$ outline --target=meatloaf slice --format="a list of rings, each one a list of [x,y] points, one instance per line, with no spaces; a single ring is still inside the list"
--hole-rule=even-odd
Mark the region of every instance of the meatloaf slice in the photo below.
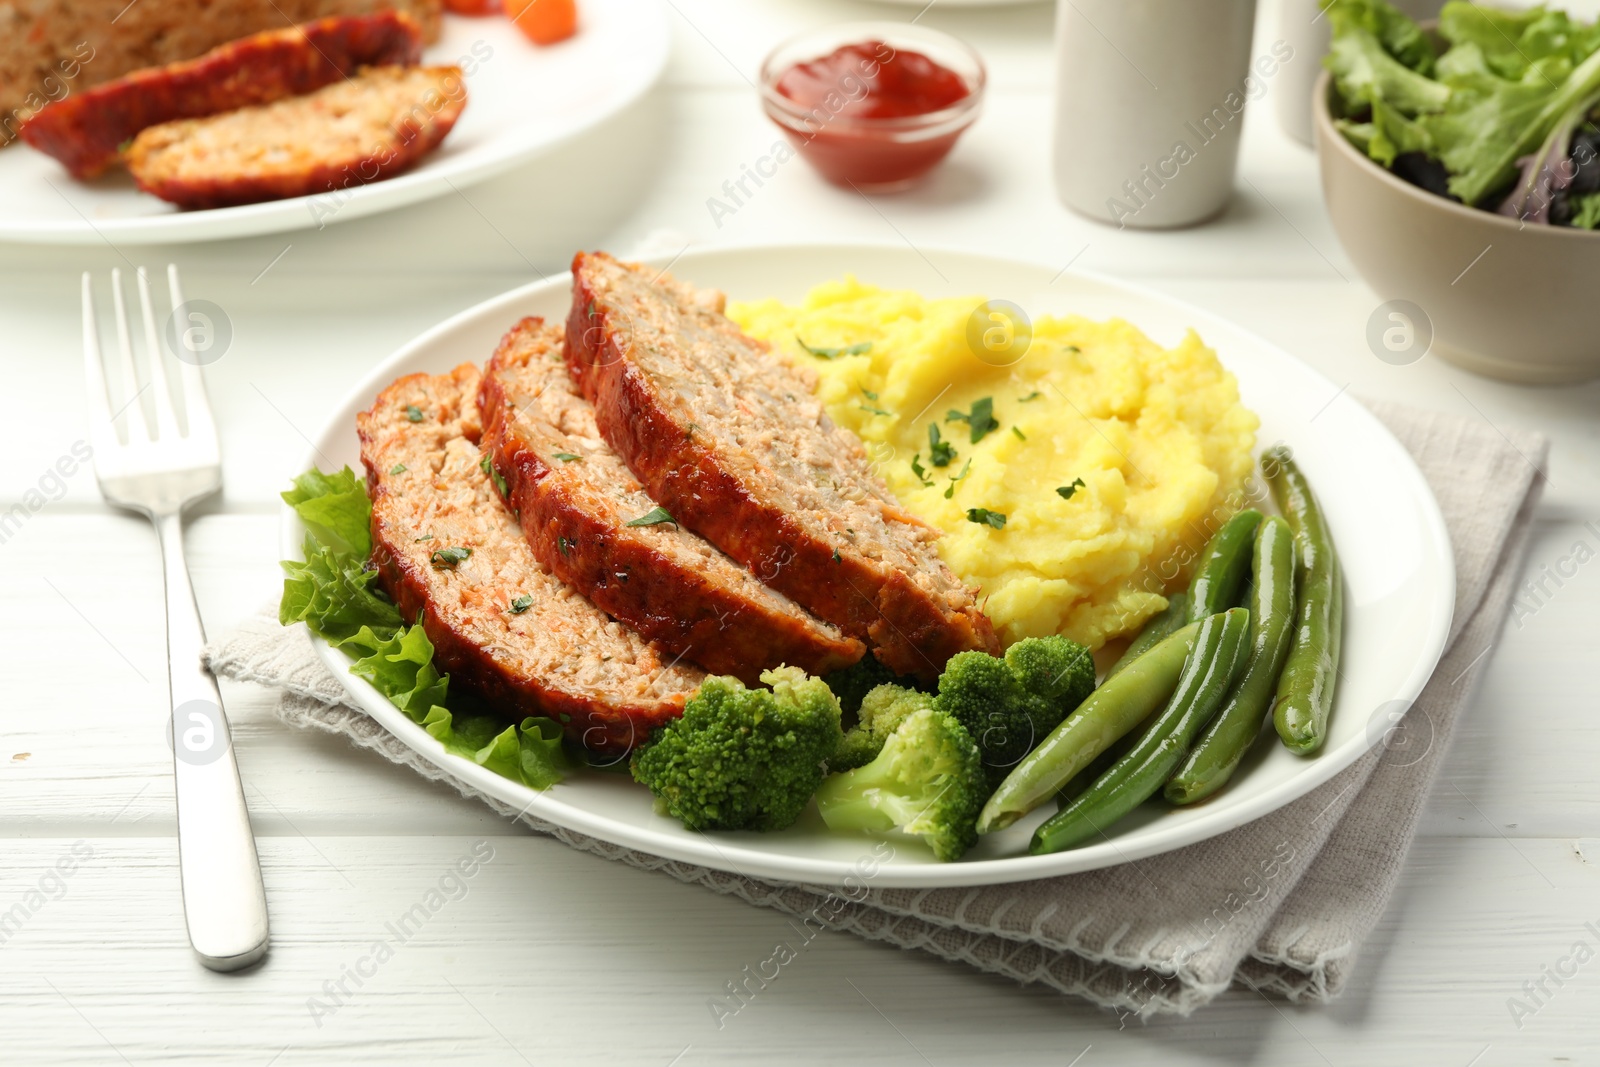
[[[391,177],[410,167],[437,146],[454,125],[468,98],[459,67],[375,67],[309,94],[200,119],[180,120],[147,128],[136,137],[126,153],[127,166],[141,189],[186,208],[212,208],[330,192]]]
[[[819,675],[859,660],[866,648],[773,590],[699,536],[671,521],[649,521],[666,516],[601,438],[589,403],[578,393],[562,362],[562,328],[528,317],[507,333],[485,371],[478,398],[486,448],[533,552],[548,569],[643,636],[713,672],[735,675],[754,686],[762,670],[788,663]]]
[[[807,378],[746,336],[694,289],[650,268],[619,262],[603,253],[579,254],[573,262],[573,302],[567,325],[568,368],[595,409],[600,430],[650,494],[686,525],[814,613],[869,643],[882,663],[899,673],[934,679],[952,654],[969,649],[998,651],[998,640],[971,592],[945,565],[935,549],[936,531],[902,509],[870,469],[860,441],[828,420]]]
[[[125,0],[0,0],[0,146],[13,141],[20,121],[87,88],[144,68],[193,59],[230,40],[327,17],[395,10],[409,15],[421,26],[426,43],[439,39],[442,0]]]
[[[460,687],[480,695],[511,716],[548,715],[564,723],[567,736],[595,750],[621,751],[647,739],[651,728],[675,718],[704,677],[697,668],[676,663],[551,574],[532,554],[517,524],[480,465],[479,426],[474,399],[481,375],[468,363],[443,376],[409,375],[388,386],[357,422],[372,503],[373,558],[384,585],[406,619],[419,619],[434,646],[437,664]]]
[[[121,146],[147,127],[180,119],[197,118],[310,92],[340,80],[367,66],[410,65],[421,60],[422,29],[411,17],[391,11],[369,15],[325,18],[303,25],[267,31],[221,45],[198,58],[141,70],[72,95],[38,112],[21,127],[21,137],[35,148],[59,160],[75,178],[93,177],[115,161]]]

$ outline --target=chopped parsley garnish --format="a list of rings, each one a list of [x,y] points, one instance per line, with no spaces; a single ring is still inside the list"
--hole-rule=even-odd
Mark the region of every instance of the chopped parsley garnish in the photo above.
[[[863,403],[859,405],[861,409],[873,414],[883,416],[890,416],[890,412]]]
[[[595,302],[591,300],[587,302],[586,311],[586,316],[590,318],[595,317]]]
[[[869,352],[872,346],[872,342],[862,342],[847,346],[830,348],[824,347],[815,347],[807,344],[796,334],[796,342],[807,352],[818,359],[832,360],[842,356],[859,355]]]
[[[1020,440],[1026,441],[1027,439],[1024,433],[1016,426],[1014,424],[1011,428],[1012,433]]]
[[[420,408],[415,405],[408,405],[405,410],[408,420],[413,423],[417,423],[422,421],[424,416]]]
[[[950,484],[945,491],[944,496],[945,499],[952,499],[957,483],[966,477],[970,470],[971,462],[970,457],[959,474],[950,478]]]
[[[464,547],[452,546],[434,551],[430,558],[433,565],[437,568],[453,568],[457,565],[471,556],[472,549]]]
[[[511,602],[509,610],[513,614],[520,614],[525,612],[533,605],[533,596],[524,594],[517,597]]]
[[[558,536],[558,549],[564,558],[569,557],[571,549],[575,546],[576,542],[564,536]]]
[[[553,454],[553,458],[565,463],[575,461],[581,460],[582,456],[567,452],[558,452]]]
[[[432,534],[425,534],[425,535],[415,538],[414,543],[426,542],[434,539]]]
[[[1072,484],[1059,487],[1054,491],[1065,500],[1071,500],[1079,488],[1086,488],[1084,481],[1080,478],[1076,478]]]
[[[696,424],[691,422],[686,431],[686,440],[691,440],[695,431],[700,428]]]
[[[842,562],[841,556],[837,548],[834,548],[832,556],[833,562],[838,563]]]
[[[1008,515],[985,508],[979,507],[966,510],[966,519],[972,523],[987,525],[997,530],[1004,529]]]
[[[392,476],[397,476],[407,471],[408,468],[403,464],[397,464],[390,469],[389,474]]]
[[[910,464],[912,471],[923,487],[928,487],[933,484],[931,480],[926,477],[927,472],[920,463],[920,452],[914,455]]]
[[[640,527],[668,523],[677,527],[678,523],[665,508],[658,505],[648,513],[625,523],[626,527]]]
[[[970,442],[976,444],[1000,425],[993,415],[993,397],[985,397],[973,402],[970,412],[965,413],[952,409],[947,412],[946,421],[959,421],[968,422],[970,429]]]
[[[946,467],[959,455],[951,443],[942,439],[937,423],[930,423],[928,433],[930,445],[930,463],[936,467]]]
[[[863,387],[859,387],[862,394],[870,400],[877,401],[880,395],[876,392],[868,390]]]
[[[508,487],[507,482],[494,466],[489,453],[484,453],[480,460],[480,469],[488,475],[502,497],[508,496]]]
[[[1019,398],[1018,403],[1024,403],[1029,402],[1038,398],[1042,395],[1041,391],[1036,389],[1028,395]]]

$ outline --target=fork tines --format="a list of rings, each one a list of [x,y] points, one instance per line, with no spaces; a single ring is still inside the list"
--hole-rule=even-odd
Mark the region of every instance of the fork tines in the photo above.
[[[143,328],[142,345],[146,375],[142,383],[131,333],[120,268],[111,271],[112,299],[117,340],[117,374],[120,396],[113,396],[106,381],[91,274],[86,271],[82,277],[83,322],[86,380],[89,395],[94,448],[103,454],[122,446],[115,427],[118,416],[125,417],[127,447],[183,438],[215,448],[215,429],[192,341],[177,268],[168,265],[171,317],[166,325],[167,340],[177,346],[172,354],[178,361],[178,383],[183,415],[181,424],[168,379],[162,332],[153,310],[148,273],[143,266],[135,270]],[[148,391],[154,414],[154,433],[147,422],[144,396]]]

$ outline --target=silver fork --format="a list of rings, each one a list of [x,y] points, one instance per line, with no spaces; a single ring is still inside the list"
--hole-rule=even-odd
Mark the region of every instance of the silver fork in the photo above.
[[[82,278],[84,343],[94,465],[102,494],[111,504],[143,513],[156,527],[163,552],[171,706],[170,739],[173,751],[182,896],[189,939],[201,963],[214,970],[229,971],[250,965],[266,954],[269,922],[259,862],[228,726],[216,680],[200,661],[204,635],[183,551],[181,512],[185,505],[217,491],[222,486],[219,445],[198,364],[181,359],[178,376],[186,426],[180,426],[169,388],[145,269],[137,269],[137,282],[144,327],[147,382],[139,387],[120,270],[111,271],[123,402],[114,412],[107,388],[90,273]],[[168,266],[168,278],[174,317],[184,302],[176,267]],[[140,402],[144,391],[151,392],[156,425],[150,432]],[[114,419],[125,417],[126,444],[119,439]],[[192,345],[189,333],[178,324],[180,343]]]

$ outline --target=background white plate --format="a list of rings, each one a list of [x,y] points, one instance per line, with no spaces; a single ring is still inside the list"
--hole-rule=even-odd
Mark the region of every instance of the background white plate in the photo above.
[[[91,182],[75,182],[55,160],[20,143],[0,151],[0,239],[55,244],[193,242],[319,227],[448,194],[501,173],[601,123],[646,93],[660,78],[669,55],[671,34],[664,7],[658,0],[584,0],[579,34],[550,48],[532,45],[503,15],[475,18],[445,15],[441,40],[426,50],[424,63],[464,63],[461,57],[473,56],[478,66],[465,81],[470,99],[458,123],[440,147],[412,171],[376,184],[352,187],[341,203],[307,197],[234,207],[186,212],[138,190],[121,168]]]
[[[1391,711],[1415,699],[1441,655],[1453,608],[1454,570],[1448,535],[1434,498],[1410,456],[1371,414],[1321,375],[1270,344],[1208,313],[1120,282],[968,253],[888,247],[790,246],[688,252],[671,265],[675,275],[743,299],[771,296],[797,302],[812,285],[848,272],[875,284],[916,289],[931,297],[968,294],[1011,300],[1035,317],[1046,312],[1125,317],[1168,346],[1193,326],[1239,380],[1244,402],[1261,416],[1260,443],[1289,442],[1319,493],[1345,564],[1346,612],[1342,675],[1326,748],[1314,759],[1300,759],[1279,745],[1259,745],[1230,788],[1207,803],[1176,811],[1152,802],[1123,822],[1110,841],[1041,858],[1024,854],[1033,829],[1055,809],[1051,803],[1006,831],[983,839],[961,863],[941,864],[916,844],[897,844],[894,857],[873,876],[876,885],[927,887],[1018,881],[1113,865],[1195,843],[1270,812],[1328,780],[1382,738]],[[733,872],[795,882],[840,884],[876,843],[867,837],[828,833],[812,811],[788,832],[696,834],[653,812],[649,793],[620,774],[581,773],[545,793],[534,792],[442,750],[434,740],[366,683],[348,674],[349,659],[318,640],[317,651],[362,708],[423,756],[483,791],[553,823],[628,847]],[[564,317],[569,301],[567,274],[507,293],[456,316],[415,340],[378,366],[332,416],[304,465],[321,456],[360,469],[354,419],[394,377],[486,359],[505,330],[524,314]],[[292,510],[285,508],[282,543],[285,558],[297,557],[304,534]]]

